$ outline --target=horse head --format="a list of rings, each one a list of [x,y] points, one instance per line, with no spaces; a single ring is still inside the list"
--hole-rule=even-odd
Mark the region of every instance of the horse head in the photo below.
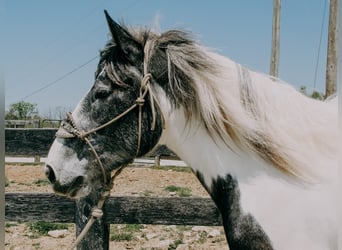
[[[140,40],[130,34],[127,29],[114,22],[109,15],[105,12],[110,32],[112,38],[101,52],[93,86],[90,90],[63,122],[50,149],[45,170],[46,175],[50,181],[56,193],[73,198],[81,197],[108,187],[111,172],[133,161],[134,158],[145,154],[155,147],[159,140],[162,132],[163,120],[162,114],[152,91],[153,78],[148,70],[146,50],[144,51],[147,33],[141,35]]]

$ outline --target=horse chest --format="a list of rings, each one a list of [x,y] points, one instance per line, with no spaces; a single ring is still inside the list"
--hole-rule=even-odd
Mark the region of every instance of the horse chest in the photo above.
[[[273,170],[262,163],[225,150],[213,142],[203,134],[198,132],[199,136],[191,136],[178,138],[174,136],[166,141],[168,146],[194,169],[202,184],[206,187],[222,214],[226,235],[232,249],[318,249],[334,249],[325,247],[333,242],[331,235],[334,231],[334,211],[332,207],[331,194],[328,189],[318,187],[306,189],[290,183],[279,176],[277,171]],[[228,182],[227,178],[234,178]]]
[[[241,208],[244,213],[252,215],[254,219],[258,222],[267,236],[271,239],[272,245],[275,249],[334,249],[334,232],[336,232],[336,224],[335,216],[336,212],[333,206],[333,199],[328,187],[317,187],[304,189],[292,186],[285,182],[281,182],[274,180],[269,180],[262,178],[250,183],[246,183],[240,182],[241,196],[240,202]]]

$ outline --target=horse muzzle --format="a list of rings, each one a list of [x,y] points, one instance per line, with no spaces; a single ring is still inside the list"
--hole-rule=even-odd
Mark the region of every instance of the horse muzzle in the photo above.
[[[54,192],[59,195],[64,196],[66,196],[70,198],[76,198],[80,196],[84,196],[85,195],[83,190],[85,185],[85,176],[81,176],[69,177],[66,182],[65,179],[63,182],[57,177],[53,167],[47,164],[45,168],[45,174],[52,186]]]

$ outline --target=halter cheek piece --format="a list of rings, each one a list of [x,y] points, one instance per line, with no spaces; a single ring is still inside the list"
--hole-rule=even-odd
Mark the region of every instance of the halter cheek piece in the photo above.
[[[133,110],[138,107],[139,111],[138,118],[138,138],[136,156],[139,154],[141,145],[142,127],[142,107],[144,106],[147,93],[149,93],[150,104],[152,112],[151,132],[155,130],[156,122],[156,117],[155,104],[157,105],[160,111],[162,125],[164,128],[164,117],[161,111],[157,101],[151,89],[150,80],[152,75],[148,73],[149,74],[145,74],[141,82],[140,93],[139,97],[136,99],[135,103],[126,110],[109,121],[95,128],[88,131],[84,131],[78,128],[74,119],[71,112],[67,112],[67,120],[62,121],[61,125],[56,134],[56,138],[77,138],[82,141],[86,143],[89,147],[97,162],[100,167],[102,174],[105,187],[105,191],[109,191],[112,187],[112,182],[115,177],[121,172],[122,167],[117,170],[113,176],[108,180],[105,168],[99,156],[94,147],[88,138],[89,135],[94,134],[98,131],[112,124],[129,113]]]

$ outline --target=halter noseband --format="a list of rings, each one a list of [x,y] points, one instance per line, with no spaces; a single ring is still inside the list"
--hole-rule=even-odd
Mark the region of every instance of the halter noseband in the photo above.
[[[95,128],[88,131],[84,131],[79,128],[76,124],[71,112],[67,112],[67,119],[62,122],[56,134],[56,138],[77,138],[87,144],[97,161],[102,173],[106,192],[112,188],[112,180],[121,172],[119,171],[123,168],[119,168],[110,180],[108,184],[108,181],[106,171],[104,166],[98,154],[88,138],[89,135],[93,134],[102,129],[112,124],[129,113],[137,107],[139,108],[138,121],[138,140],[137,147],[136,156],[139,154],[141,145],[142,127],[142,107],[144,106],[147,93],[149,93],[152,114],[151,131],[155,131],[156,121],[156,117],[155,104],[157,105],[160,111],[162,125],[164,128],[164,117],[157,100],[151,90],[150,82],[151,74],[147,73],[149,74],[145,74],[141,82],[140,93],[139,97],[134,101],[136,102],[123,112],[115,117],[109,121]]]

